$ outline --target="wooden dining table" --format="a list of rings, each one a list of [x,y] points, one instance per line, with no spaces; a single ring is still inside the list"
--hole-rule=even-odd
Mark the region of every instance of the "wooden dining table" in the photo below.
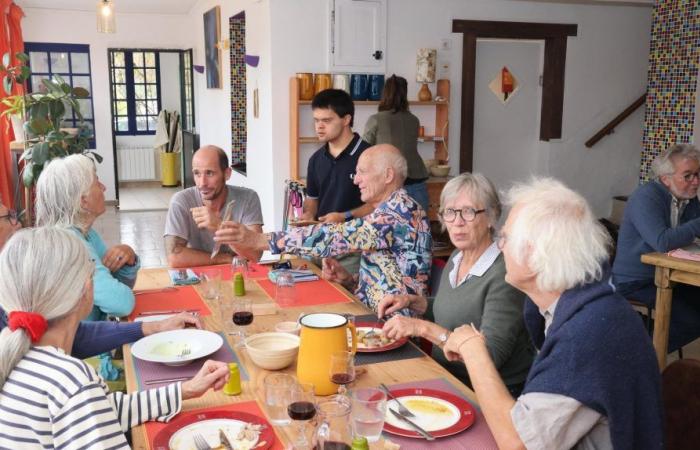
[[[447,371],[429,356],[423,353],[421,357],[363,365],[353,385],[357,387],[376,387],[379,383],[394,384],[444,378],[475,405],[477,404],[474,392]],[[252,324],[247,327],[249,334],[274,330],[275,324],[282,321],[296,321],[301,313],[326,312],[360,315],[371,313],[363,304],[355,300],[353,295],[339,285],[334,284],[350,301],[346,303],[339,303],[311,306],[278,308],[273,300],[260,286],[256,279],[246,279],[246,296],[252,300],[254,306],[274,314],[256,315]],[[263,379],[271,372],[257,367],[249,358],[244,348],[235,348],[231,336],[225,333],[239,360],[244,366],[249,376],[248,380],[242,382],[242,393],[237,396],[228,396],[219,391],[210,390],[200,398],[190,399],[183,402],[182,412],[208,407],[212,407],[253,400],[257,401],[261,407],[265,404],[264,400]],[[143,269],[139,271],[135,290],[163,288],[172,284],[167,270],[163,269]],[[203,329],[218,332],[226,329],[220,313],[219,302],[206,300],[212,314],[202,317]],[[128,393],[138,389],[138,382],[136,377],[134,364],[130,353],[130,345],[125,345],[124,350],[124,365]],[[132,428],[132,444],[134,449],[152,449],[145,431],[145,425]],[[275,426],[275,431],[285,448],[296,439],[294,426]],[[231,280],[225,280],[222,284],[220,301],[228,302],[234,299]],[[372,443],[370,449],[384,449],[382,438],[378,442]],[[295,374],[296,363],[282,371]],[[313,270],[319,274],[318,268],[306,263]],[[202,294],[202,285],[196,285],[197,291]]]
[[[653,345],[657,355],[657,359],[661,370],[665,369],[667,352],[672,303],[673,287],[675,283],[682,283],[700,287],[700,262],[673,257],[663,253],[654,252],[642,255],[641,262],[655,266],[655,284],[657,288],[655,307],[653,341]]]

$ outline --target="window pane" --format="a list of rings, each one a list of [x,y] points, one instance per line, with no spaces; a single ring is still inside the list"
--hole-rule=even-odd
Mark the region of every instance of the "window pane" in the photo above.
[[[143,67],[144,63],[143,56],[143,52],[134,52],[132,57],[133,65],[139,67]]]
[[[151,85],[146,85],[146,93],[148,98],[151,99],[157,99],[157,85],[153,84]]]
[[[156,77],[156,69],[146,69],[146,82],[151,83],[156,83],[157,78]]]
[[[121,67],[125,67],[125,53],[123,52],[113,52],[113,66]]]
[[[89,129],[90,134],[93,134],[94,136],[94,124],[92,120],[88,121],[86,120],[83,125],[84,126],[85,126],[88,131]]]
[[[145,65],[148,67],[155,67],[156,63],[155,52],[146,52],[145,55]]]
[[[134,69],[134,82],[137,83],[143,83],[145,80],[144,69]]]
[[[116,114],[120,116],[126,116],[128,113],[128,109],[127,102],[125,101],[117,101],[116,104]]]
[[[69,67],[68,52],[51,52],[50,55],[51,69],[52,73],[69,73]]]
[[[115,97],[116,99],[125,100],[127,97],[126,86],[124,85],[115,85]]]
[[[78,99],[79,108],[84,118],[89,119],[93,117],[92,113],[92,109],[91,100],[89,99]]]
[[[150,115],[157,115],[159,111],[158,112],[158,108],[157,101],[153,100],[149,100],[147,103],[147,113]]]
[[[38,93],[41,92],[46,92],[46,88],[41,81],[42,79],[46,79],[46,77],[41,75],[32,75],[31,78],[31,82],[32,92]]]
[[[72,85],[74,88],[79,87],[81,87],[91,92],[90,77],[88,76],[73,76],[72,79]]]
[[[90,68],[88,54],[86,53],[71,53],[72,72],[82,74],[90,73]]]
[[[145,95],[145,85],[141,84],[142,85],[134,85],[134,90],[135,98],[139,100],[143,100],[146,98]]]
[[[113,79],[115,83],[126,83],[126,70],[124,69],[114,69],[114,74]]]
[[[123,132],[129,131],[128,124],[128,118],[126,117],[117,117],[117,131],[125,131]]]
[[[155,131],[157,126],[157,117],[151,116],[149,116],[148,119],[148,127],[149,131]]]
[[[135,104],[136,115],[145,115],[147,114],[146,103],[145,101],[136,101]]]
[[[30,61],[30,65],[32,72],[37,73],[49,73],[48,58],[48,53],[44,52],[29,52]]]
[[[146,117],[142,116],[137,116],[136,119],[136,127],[137,131],[147,131],[147,122]]]

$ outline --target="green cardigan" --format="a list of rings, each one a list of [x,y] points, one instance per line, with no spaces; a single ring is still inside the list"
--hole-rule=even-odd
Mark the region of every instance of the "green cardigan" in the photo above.
[[[488,351],[505,384],[516,385],[524,382],[534,357],[535,353],[523,321],[523,308],[525,295],[505,282],[505,267],[503,255],[499,255],[492,265],[481,277],[473,276],[455,289],[450,286],[449,273],[455,268],[452,259],[456,255],[455,251],[443,271],[439,289],[429,311],[435,323],[450,330],[471,323],[485,335]],[[433,346],[432,357],[460,380],[470,385],[469,378],[464,363],[460,361],[449,362],[439,347]]]

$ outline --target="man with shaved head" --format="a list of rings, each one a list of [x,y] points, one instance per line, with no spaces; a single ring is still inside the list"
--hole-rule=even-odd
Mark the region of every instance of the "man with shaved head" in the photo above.
[[[379,301],[386,294],[409,294],[426,295],[428,278],[430,273],[432,241],[429,224],[425,211],[410,197],[402,187],[407,174],[407,164],[397,147],[385,144],[372,147],[364,151],[358,160],[354,182],[359,187],[362,201],[374,207],[374,211],[363,218],[356,218],[345,223],[323,224],[294,228],[287,232],[260,233],[234,221],[224,223],[222,228],[216,232],[214,241],[230,244],[237,247],[245,246],[258,251],[270,249],[274,254],[283,252],[324,258],[323,277],[336,282],[354,291],[358,298],[375,311]],[[359,275],[352,276],[331,257],[353,252],[361,253]],[[411,315],[407,308],[399,312],[405,315]]]
[[[214,264],[230,263],[233,255],[224,247],[214,259],[210,258],[214,246],[213,234],[221,224],[227,203],[233,202],[232,219],[256,232],[262,232],[263,221],[259,197],[256,192],[250,189],[226,184],[231,175],[227,154],[219,147],[208,145],[197,150],[193,156],[192,165],[195,186],[179,192],[172,197],[166,220],[164,237],[168,262],[171,267],[190,267]],[[235,249],[236,252],[250,259],[257,261],[261,253],[247,248]]]

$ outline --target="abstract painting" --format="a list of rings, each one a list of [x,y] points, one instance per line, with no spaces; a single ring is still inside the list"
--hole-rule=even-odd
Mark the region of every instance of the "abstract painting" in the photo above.
[[[204,32],[205,54],[205,60],[207,88],[221,89],[221,52],[217,45],[220,40],[220,7],[216,6],[208,11],[204,15]]]

